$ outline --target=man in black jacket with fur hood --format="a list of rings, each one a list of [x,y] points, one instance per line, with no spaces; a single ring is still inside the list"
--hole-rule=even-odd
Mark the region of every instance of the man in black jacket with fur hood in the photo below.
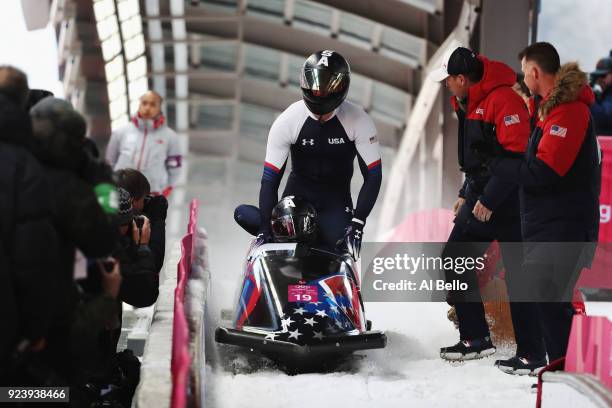
[[[574,286],[583,267],[589,267],[592,260],[599,227],[599,195],[601,183],[601,153],[594,131],[589,107],[593,104],[594,94],[588,85],[587,76],[574,62],[561,66],[557,50],[549,43],[540,42],[530,45],[520,55],[526,84],[533,94],[542,98],[535,115],[535,128],[530,137],[524,158],[496,157],[489,162],[489,168],[495,176],[520,185],[522,235],[525,243],[524,284],[523,300],[538,301],[539,316],[550,361],[563,357],[567,348],[574,310],[571,303]]]

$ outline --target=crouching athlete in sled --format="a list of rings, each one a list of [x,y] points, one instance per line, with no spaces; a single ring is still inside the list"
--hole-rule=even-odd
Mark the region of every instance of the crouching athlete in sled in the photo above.
[[[240,204],[235,211],[235,219],[244,228],[257,237],[258,245],[273,241],[270,219],[272,210],[278,201],[278,190],[289,153],[291,157],[292,167],[283,196],[299,196],[312,203],[318,214],[318,232],[315,245],[326,249],[347,251],[355,260],[359,256],[364,226],[378,196],[382,178],[379,145],[373,121],[361,107],[345,100],[350,85],[350,69],[346,60],[334,51],[324,50],[311,55],[303,65],[300,81],[304,99],[290,105],[274,122],[269,133],[258,207]],[[355,208],[352,203],[350,187],[355,156],[357,157],[364,180]]]

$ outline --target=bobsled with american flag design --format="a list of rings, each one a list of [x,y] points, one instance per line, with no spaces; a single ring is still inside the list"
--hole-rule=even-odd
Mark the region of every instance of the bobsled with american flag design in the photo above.
[[[266,244],[253,248],[248,256],[242,285],[239,294],[232,327],[217,327],[214,339],[219,343],[232,344],[263,353],[274,360],[296,367],[307,365],[311,367],[319,362],[323,363],[331,357],[340,357],[359,350],[382,348],[386,347],[386,335],[380,331],[372,331],[370,322],[366,320],[359,288],[359,278],[352,260],[349,256],[310,247],[304,244],[287,243],[283,244]]]

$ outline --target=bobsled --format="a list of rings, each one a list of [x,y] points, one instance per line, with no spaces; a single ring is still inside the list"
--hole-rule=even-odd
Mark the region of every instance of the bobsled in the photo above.
[[[217,342],[243,347],[249,350],[259,352],[278,362],[295,369],[315,367],[360,350],[377,349],[386,347],[386,337],[383,332],[371,330],[371,324],[366,318],[359,287],[359,277],[354,264],[350,256],[311,247],[301,243],[271,243],[252,248],[247,257],[245,271],[234,312],[233,324],[229,327],[217,327],[214,338]]]

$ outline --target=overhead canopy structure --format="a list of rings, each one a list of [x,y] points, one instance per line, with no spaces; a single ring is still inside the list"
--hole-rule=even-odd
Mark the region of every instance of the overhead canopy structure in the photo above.
[[[530,24],[537,15],[530,0],[304,0],[57,0],[43,2],[50,7],[36,11],[29,0],[22,0],[24,12],[33,26],[39,26],[47,14],[58,30],[61,71],[67,98],[89,117],[91,136],[104,143],[112,130],[126,122],[136,112],[139,96],[149,87],[164,95],[164,108],[169,124],[179,132],[188,151],[248,161],[262,161],[269,127],[281,110],[300,97],[299,72],[305,58],[319,49],[335,49],[348,59],[353,71],[348,98],[364,107],[374,119],[387,157],[393,157],[393,165],[385,169],[386,183],[380,220],[381,234],[396,224],[398,215],[418,210],[450,205],[461,182],[456,156],[456,123],[442,86],[427,80],[427,72],[438,62],[442,51],[461,44],[517,67],[515,55],[527,43]]]

